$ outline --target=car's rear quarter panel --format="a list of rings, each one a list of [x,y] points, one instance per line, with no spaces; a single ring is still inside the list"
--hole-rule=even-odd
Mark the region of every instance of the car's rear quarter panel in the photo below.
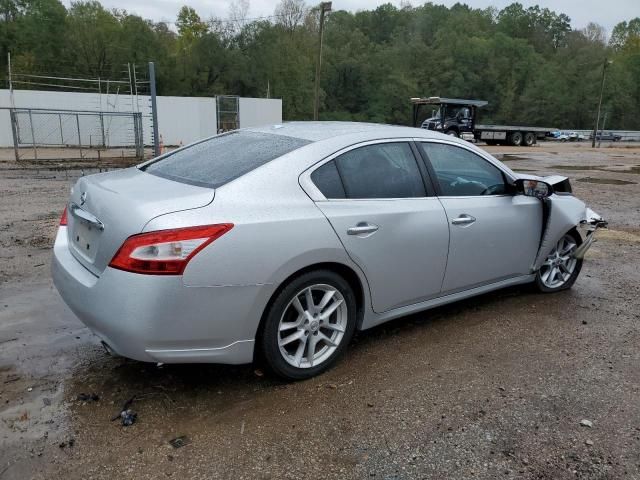
[[[200,224],[233,223],[233,228],[199,253],[188,265],[183,276],[184,286],[211,286],[277,284],[299,269],[313,263],[327,261],[349,261],[342,245],[327,220],[298,184],[297,165],[284,171],[276,165],[268,164],[216,190],[216,199],[207,207],[156,217],[144,227],[146,231]]]

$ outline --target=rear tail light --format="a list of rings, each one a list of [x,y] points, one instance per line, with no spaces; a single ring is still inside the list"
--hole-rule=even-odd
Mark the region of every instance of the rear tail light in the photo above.
[[[161,275],[181,275],[189,261],[201,250],[234,227],[233,224],[217,224],[212,225],[165,230],[139,234],[129,237],[120,248],[110,263],[110,267],[135,273]]]
[[[67,207],[65,207],[62,213],[59,224],[61,226],[67,226]]]

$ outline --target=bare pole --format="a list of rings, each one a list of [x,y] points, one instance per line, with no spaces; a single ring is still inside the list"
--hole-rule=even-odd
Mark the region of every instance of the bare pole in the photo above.
[[[607,66],[612,62],[605,58],[603,65],[602,72],[600,92],[598,105],[597,112],[592,140],[592,148],[595,148],[596,138],[599,124],[603,94],[604,87],[605,81],[606,70]]]
[[[602,128],[601,128],[600,132],[600,136],[598,142],[598,148],[600,148],[601,144],[602,137],[604,133],[605,126],[607,117],[607,112],[605,111],[603,118]]]
[[[153,130],[154,156],[159,156],[160,154],[159,136],[158,129],[157,104],[156,95],[156,88],[155,69],[154,62],[149,62],[149,77],[150,89]]]
[[[10,52],[7,53],[8,57],[8,76],[9,84],[10,96],[11,108],[15,108],[15,103],[13,87],[12,75],[11,56]]]
[[[32,112],[30,108],[29,110],[29,117],[31,134],[33,146],[34,154],[34,158],[37,162],[38,159],[36,142],[33,124]]]
[[[131,69],[131,64],[127,63],[129,81],[130,91],[131,107],[131,111],[134,111],[134,106],[133,87]]]
[[[319,87],[321,70],[322,56],[323,34],[324,27],[325,13],[331,11],[332,3],[330,2],[321,2],[320,5],[319,37],[318,56],[316,66],[315,81],[314,104],[314,108],[313,119],[317,121],[319,116]]]
[[[8,51],[8,75],[10,95],[10,103],[11,107],[10,112],[10,119],[12,128],[12,132],[14,147],[14,154],[17,163],[20,159],[19,158],[17,120],[15,110],[15,102],[14,97],[12,77],[11,60],[11,55]]]
[[[138,112],[140,111],[139,106],[139,101],[137,85],[137,81],[136,66],[134,62],[133,67],[133,81],[135,93],[136,109],[135,111]]]

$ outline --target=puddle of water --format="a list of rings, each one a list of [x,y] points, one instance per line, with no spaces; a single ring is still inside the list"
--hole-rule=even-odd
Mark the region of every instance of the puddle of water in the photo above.
[[[571,170],[602,170],[606,168],[606,165],[596,165],[592,166],[584,165],[552,165],[548,168],[552,169]]]
[[[640,174],[640,165],[632,166],[628,168],[612,169],[612,167],[625,167],[625,165],[596,165],[592,166],[584,165],[552,165],[548,168],[552,169],[567,170],[575,170],[580,171],[595,170],[599,171],[616,173],[633,174]]]
[[[509,161],[528,160],[532,160],[534,159],[529,157],[525,157],[515,154],[494,154],[495,157],[504,162],[505,161]]]
[[[640,166],[632,166],[628,169],[622,170],[607,170],[607,171],[619,173],[634,174],[640,174]]]
[[[624,185],[637,184],[637,182],[614,179],[596,178],[590,177],[581,178],[576,180],[579,182],[601,184],[620,185]]]

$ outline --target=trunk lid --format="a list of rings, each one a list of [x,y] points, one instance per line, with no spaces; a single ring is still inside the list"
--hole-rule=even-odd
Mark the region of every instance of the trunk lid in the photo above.
[[[68,225],[67,230],[70,251],[78,261],[98,277],[106,267],[126,238],[140,232],[149,221],[157,216],[178,211],[203,207],[212,202],[215,192],[211,189],[177,182],[146,173],[135,167],[117,171],[81,177],[73,187],[68,208]]]

